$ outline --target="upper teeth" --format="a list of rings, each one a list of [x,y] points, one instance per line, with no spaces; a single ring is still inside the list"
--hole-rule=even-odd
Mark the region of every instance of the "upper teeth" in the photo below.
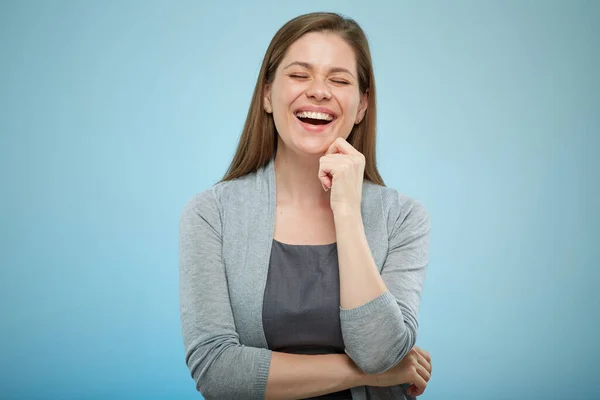
[[[329,114],[317,112],[302,111],[295,114],[299,118],[309,118],[314,119],[325,120],[329,121],[333,120],[333,116]]]

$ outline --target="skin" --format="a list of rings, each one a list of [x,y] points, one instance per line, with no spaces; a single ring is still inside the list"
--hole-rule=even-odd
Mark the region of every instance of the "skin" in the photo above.
[[[340,307],[347,309],[358,307],[378,297],[387,290],[376,266],[366,239],[360,210],[365,161],[365,157],[346,141],[354,125],[360,123],[364,117],[368,102],[368,93],[361,93],[359,89],[356,59],[353,49],[338,35],[329,33],[308,33],[291,45],[276,72],[275,77],[264,93],[265,111],[272,113],[279,136],[275,167],[277,194],[276,216],[274,238],[279,241],[292,244],[321,244],[337,242],[340,274]],[[363,385],[378,386],[390,386],[411,382],[409,393],[414,396],[423,394],[431,373],[431,359],[427,352],[415,346],[399,364],[382,374],[368,375],[359,370],[346,355],[303,356],[273,352],[267,384],[267,398],[274,399],[309,397]],[[329,108],[337,117],[321,132],[313,132],[304,128],[293,113],[303,106],[317,106]]]

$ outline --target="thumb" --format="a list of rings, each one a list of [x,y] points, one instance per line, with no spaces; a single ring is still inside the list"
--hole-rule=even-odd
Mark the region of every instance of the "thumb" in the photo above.
[[[327,192],[332,186],[332,179],[330,175],[329,174],[326,174],[319,176],[319,181],[320,179],[323,189]]]

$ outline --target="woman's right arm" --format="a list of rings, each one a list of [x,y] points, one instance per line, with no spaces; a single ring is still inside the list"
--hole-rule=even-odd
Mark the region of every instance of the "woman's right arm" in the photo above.
[[[301,355],[273,352],[272,355],[265,396],[266,400],[295,399],[313,397],[344,390],[354,387],[362,386],[367,383],[367,375],[358,368],[347,354]]]
[[[216,399],[269,399],[295,399],[319,395],[362,385],[365,376],[345,354],[314,355],[296,355],[273,352],[267,349],[249,347],[240,344],[232,313],[224,265],[221,255],[221,225],[219,209],[214,193],[209,190],[195,196],[185,206],[180,219],[179,244],[180,291],[180,310],[186,361],[197,388],[207,400]]]
[[[221,224],[218,204],[211,189],[194,196],[185,206],[180,217],[179,236],[180,313],[186,361],[197,388],[206,399],[264,399],[264,395],[271,356],[271,352],[267,349],[247,347],[240,344],[232,313],[224,266],[221,256]]]

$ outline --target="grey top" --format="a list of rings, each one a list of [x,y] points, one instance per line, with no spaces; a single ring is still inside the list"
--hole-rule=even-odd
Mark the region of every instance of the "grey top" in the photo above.
[[[182,210],[179,229],[180,312],[186,362],[198,389],[206,399],[264,399],[272,352],[268,347],[262,320],[263,301],[274,232],[276,190],[273,158],[264,167],[235,180],[219,183],[192,197]],[[365,234],[375,263],[388,290],[369,302],[353,309],[340,309],[340,323],[346,353],[360,369],[371,374],[383,372],[397,364],[415,344],[418,330],[417,316],[428,263],[430,228],[429,216],[422,204],[392,189],[364,181],[363,186],[361,210]],[[388,388],[358,387],[351,389],[353,400],[404,399],[402,385]]]
[[[340,321],[340,288],[337,249],[336,243],[320,245],[292,245],[273,240],[273,244],[263,304],[263,325],[266,338],[270,350],[295,354],[318,354],[345,353]],[[351,390],[347,390],[316,397],[310,399],[338,399],[347,400],[352,399]]]

